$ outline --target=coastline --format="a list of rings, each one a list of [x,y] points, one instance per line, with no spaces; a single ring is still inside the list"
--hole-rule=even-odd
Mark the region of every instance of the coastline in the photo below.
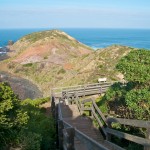
[[[89,46],[90,47],[96,49],[106,48],[107,47],[115,44],[118,45],[125,45],[130,47],[139,48],[150,49],[150,42],[149,44],[150,38],[150,29],[122,29],[116,28],[112,29],[108,28],[83,28],[61,28],[59,29],[65,32],[71,36],[75,38],[82,43]],[[5,47],[8,43],[9,40],[11,40],[15,42],[25,35],[40,31],[47,30],[49,29],[48,28],[44,28],[38,29],[34,28],[36,29],[0,29],[1,37],[0,43],[0,47]],[[52,29],[50,28],[49,28],[50,31]]]

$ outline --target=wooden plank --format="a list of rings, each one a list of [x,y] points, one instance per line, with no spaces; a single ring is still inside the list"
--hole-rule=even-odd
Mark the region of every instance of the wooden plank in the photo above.
[[[120,118],[108,117],[106,121],[106,122],[110,122],[113,123],[111,122],[123,124],[126,125],[128,125],[136,127],[146,128],[150,128],[150,121],[135,120],[133,119],[126,119]]]
[[[86,108],[84,107],[80,110],[85,111],[91,111],[91,108]]]
[[[150,140],[150,125],[146,132],[146,137],[149,141]],[[144,146],[144,150],[150,150],[150,146]]]
[[[80,92],[76,93],[79,95],[77,96],[83,96],[85,94],[85,96],[91,95],[100,94],[106,92],[106,90],[103,90],[102,92],[99,90],[95,90],[97,91],[85,91],[85,93],[84,92]],[[68,93],[69,97],[72,97],[74,93],[69,93],[69,95]]]
[[[80,131],[76,129],[75,130],[75,136],[76,138],[87,146],[87,150],[108,150],[108,149],[94,140]],[[63,121],[64,125],[65,128],[70,127],[72,127],[70,124],[65,121]]]
[[[85,90],[80,90],[76,91],[78,90],[74,91],[63,91],[62,93],[64,94],[68,92],[70,94],[78,93],[82,93],[92,91],[96,91],[100,90],[100,88],[98,89],[94,88],[96,89],[87,89],[84,91]],[[109,88],[107,88],[102,88],[102,90],[105,90]]]
[[[69,150],[75,150],[74,145],[75,130],[75,129],[71,127],[69,128],[63,129],[63,145],[64,149]]]
[[[101,144],[97,142],[91,138],[87,136],[83,133],[76,129],[75,130],[75,137],[86,145],[87,149],[88,150],[109,150]]]
[[[59,149],[62,150],[63,150],[63,131],[64,127],[63,122],[61,119],[59,122],[58,120],[58,135],[59,145]]]
[[[91,98],[87,99],[82,100],[81,104],[82,103],[83,104],[88,102],[92,102],[92,99]]]
[[[91,84],[79,85],[75,86],[63,87],[57,88],[53,88],[53,90],[58,89],[56,90],[60,89],[65,90],[71,89],[75,89],[84,87],[88,87],[99,86],[107,85],[111,85],[115,82],[105,82],[103,83],[95,83]]]
[[[92,100],[93,105],[96,110],[105,123],[106,125],[107,123],[106,122],[106,118],[105,117],[98,107],[94,100]]]
[[[122,132],[112,129],[111,129],[107,127],[106,129],[105,129],[107,133],[112,134],[120,138],[123,138],[129,141],[130,141],[140,144],[144,146],[150,146],[150,140],[148,139],[143,138],[132,135]]]
[[[110,145],[108,146],[112,148],[110,149],[117,150],[125,150],[125,149],[109,141],[105,140],[105,142],[104,140],[105,144]]]
[[[106,137],[107,135],[107,134],[105,130],[104,126],[101,122],[97,115],[94,111],[93,109],[92,111],[92,115],[94,116],[102,130]]]
[[[76,99],[76,104],[79,110],[79,111],[81,115],[82,111],[80,103],[78,99]]]
[[[67,92],[65,91],[70,92],[77,92],[91,90],[104,88],[108,88],[112,85],[104,85],[102,86],[98,86],[90,87],[86,87],[75,89],[70,89],[62,91],[63,92]]]

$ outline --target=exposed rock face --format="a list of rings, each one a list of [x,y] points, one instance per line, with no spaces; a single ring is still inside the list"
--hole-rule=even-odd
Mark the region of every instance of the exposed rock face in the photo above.
[[[10,74],[4,72],[0,72],[0,81],[3,82],[8,82],[12,88],[14,92],[18,95],[21,100],[23,100],[29,98],[33,99],[42,97],[43,96],[42,93],[37,87],[27,80],[19,77],[14,76]]]

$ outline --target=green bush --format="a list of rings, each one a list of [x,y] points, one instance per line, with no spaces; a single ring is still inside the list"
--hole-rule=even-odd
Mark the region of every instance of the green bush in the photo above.
[[[26,131],[27,130],[23,130],[19,132],[15,141],[15,143],[12,147],[16,149],[19,148],[23,150],[40,150],[41,148],[41,143],[42,139],[41,135],[33,132],[34,133],[30,132]]]
[[[41,98],[33,100],[29,99],[27,99],[21,102],[22,105],[26,105],[29,104],[33,106],[37,107],[42,104],[47,102],[50,101],[50,97],[46,97],[48,98]]]
[[[41,150],[39,149],[46,150],[55,149],[55,138],[56,140],[55,125],[54,120],[51,115],[47,116],[45,114],[39,106],[44,103],[50,100],[48,99],[50,98],[44,98],[33,100],[28,99],[24,101],[21,102],[18,98],[14,93],[11,88],[7,83],[0,83],[0,150],[9,149],[15,148],[16,150],[18,148],[24,150]]]
[[[135,50],[130,52],[127,56],[123,57],[119,62],[116,67],[124,76],[127,82],[126,84],[118,83],[113,84],[102,98],[100,102],[98,104],[100,108],[104,108],[108,112],[113,110],[116,113],[113,115],[118,115],[119,117],[126,118],[145,120],[150,120],[150,67],[150,51],[146,50]],[[127,126],[118,126],[116,123],[112,126],[116,129],[133,134],[144,137],[146,133],[145,134],[145,130],[141,128],[139,129],[133,127]],[[133,149],[143,149],[143,147],[138,145],[139,144],[131,143],[126,141],[126,145],[122,145],[128,149],[128,150]],[[117,139],[113,138],[116,143],[120,143],[120,139],[115,140]]]
[[[32,67],[33,65],[33,63],[28,63],[23,65],[25,67]]]
[[[118,70],[124,74],[126,80],[128,81],[132,81],[141,83],[145,83],[150,81],[150,51],[148,50],[135,50],[137,51],[132,51],[126,56],[122,58],[116,67]]]
[[[65,71],[62,67],[58,72],[58,74],[62,74],[66,73],[66,69]]]

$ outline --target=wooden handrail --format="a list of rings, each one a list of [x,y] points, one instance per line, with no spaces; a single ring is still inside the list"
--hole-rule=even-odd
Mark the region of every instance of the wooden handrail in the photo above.
[[[113,129],[107,128],[106,127],[106,132],[113,135],[117,136],[117,137],[126,139],[126,140],[134,142],[140,144],[144,146],[150,146],[150,140],[148,139],[143,138],[129,134],[125,133],[126,132],[121,132]]]
[[[102,85],[90,87],[86,87],[74,89],[68,89],[61,91],[64,92],[66,91],[71,92],[76,92],[77,90],[77,92],[85,90],[92,90],[97,89],[110,87],[111,84],[107,84],[109,85]]]
[[[80,101],[78,95],[75,100],[76,102],[76,104],[80,112],[80,115],[82,113],[82,109]]]
[[[88,102],[92,102],[92,100],[93,99],[90,98],[82,100],[82,102],[80,103],[84,104]]]
[[[82,89],[82,90],[86,88],[90,88],[88,89],[93,88],[97,88],[99,85],[99,87],[103,87],[108,85],[109,86],[113,84],[115,82],[105,82],[101,83],[95,83],[82,85],[72,86],[66,87],[52,88],[51,91],[53,91],[55,93],[59,93],[63,91],[71,90],[75,91],[77,89]]]
[[[141,128],[146,128],[148,132],[148,135],[149,135],[150,135],[149,133],[150,125],[150,121],[135,120],[129,119],[116,118],[110,117],[105,118],[103,114],[100,110],[97,105],[93,99],[86,99],[82,101],[82,104],[85,104],[87,102],[91,102],[92,100],[92,106],[89,108],[93,108],[91,109],[85,108],[91,111],[94,117],[98,123],[101,128],[103,132],[106,136],[110,134],[117,136],[117,137],[126,139],[126,140],[134,142],[142,145],[147,147],[149,147],[144,150],[149,150],[150,145],[150,141],[149,136],[148,136],[147,140],[146,138],[144,138],[140,137],[125,133],[126,132],[121,132],[108,127],[111,127],[111,123],[119,123],[124,125],[128,125]],[[100,117],[102,120],[102,121],[99,119]],[[94,112],[97,111],[97,113]],[[103,120],[104,124],[102,122]],[[108,136],[107,139],[109,139]],[[85,109],[84,107],[83,110]],[[103,125],[105,124],[106,126]]]
[[[105,147],[94,140],[86,135],[75,128],[75,137],[78,139],[82,142],[86,144],[88,149],[89,150],[94,150],[92,149],[97,150],[109,150],[106,148]],[[65,121],[63,121],[65,129],[66,128],[72,128],[72,126],[68,123]]]
[[[105,124],[107,124],[106,121],[106,119],[103,114],[98,107],[94,100],[92,98],[92,102],[93,106],[100,116],[103,120]]]
[[[101,90],[101,92],[105,92],[106,88],[108,87],[108,83],[102,85],[105,87],[100,86],[100,84],[93,84],[85,86],[79,86],[71,88],[67,88],[65,89],[64,87],[62,94],[62,96],[66,96],[68,98],[74,97],[75,98],[71,100],[75,100],[76,104],[77,105],[80,112],[81,113],[85,110],[91,111],[91,113],[98,123],[102,130],[104,134],[107,138],[108,141],[110,136],[110,135],[114,135],[120,138],[123,138],[129,141],[131,141],[142,145],[146,148],[143,150],[150,150],[150,121],[146,121],[130,119],[126,119],[109,117],[105,118],[105,117],[93,99],[86,99],[81,102],[80,101],[79,96],[84,96],[89,93],[99,93],[98,89],[99,90]],[[147,130],[147,137],[145,138],[140,137],[116,130],[111,128],[111,124],[114,123],[119,123],[123,125],[127,125],[142,128],[146,128]],[[103,150],[103,147],[105,150],[107,149],[98,143],[94,143],[93,140],[88,137],[76,129],[75,130],[75,134],[76,138],[77,138],[83,142],[89,143],[91,144],[87,147],[93,146],[97,147],[94,149],[98,150],[101,146],[101,148]],[[71,127],[72,129],[72,126],[63,120],[60,103],[60,101],[58,105],[59,118],[63,123],[64,128]],[[84,107],[85,103],[87,103],[88,102],[92,102],[90,107]],[[64,90],[64,89],[67,90],[65,91],[63,91]]]
[[[75,134],[74,134],[77,139],[79,139],[79,140],[87,145],[87,149],[90,150],[94,150],[92,149],[97,150],[108,150],[107,148],[95,141],[94,140],[83,133],[76,129],[74,129]],[[63,121],[63,125],[62,124],[61,127],[63,126],[63,127],[64,129],[73,128],[70,124],[63,120],[62,115],[62,113],[60,103],[58,105],[58,112],[60,113],[59,116],[59,120],[60,118],[62,123]],[[66,142],[68,142],[68,140],[65,140],[71,135],[66,135],[68,134],[67,131],[68,130],[62,130],[64,131],[63,134],[64,139],[65,137],[64,141],[65,143],[63,143],[63,148],[67,150],[70,150],[66,145],[72,144],[72,142],[67,144]],[[74,148],[70,149],[73,150],[73,149]]]
[[[114,123],[112,122],[116,123],[120,123],[120,124],[132,126],[142,128],[150,128],[150,121],[144,121],[140,120],[128,119],[118,118],[108,117],[106,120],[107,123]]]

